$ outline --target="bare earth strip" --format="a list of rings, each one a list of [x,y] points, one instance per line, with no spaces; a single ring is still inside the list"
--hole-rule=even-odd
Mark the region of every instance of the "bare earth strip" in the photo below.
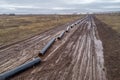
[[[100,34],[99,35],[102,41],[103,41],[104,53],[105,65],[107,69],[107,74],[108,80],[120,80],[120,35],[117,33],[119,32],[117,32],[111,28],[111,27],[97,19],[96,17],[95,20],[98,30]],[[114,23],[110,23],[113,24],[114,26]]]
[[[75,26],[70,32],[65,34],[65,35],[61,41],[56,41],[54,45],[52,47],[46,54],[44,57],[42,57],[43,62],[40,64],[22,73],[11,78],[10,80],[107,80],[106,75],[106,70],[104,66],[103,46],[102,43],[101,39],[100,39],[97,27],[93,17],[88,15],[81,21],[79,25]],[[45,36],[44,35],[40,36],[40,43],[35,43],[38,44],[34,46],[34,47],[28,48],[21,50],[24,52],[16,54],[18,59],[10,57],[7,58],[9,58],[7,62],[8,63],[3,63],[7,60],[6,59],[2,59],[3,61],[0,69],[3,70],[2,72],[10,69],[28,60],[25,59],[30,59],[34,56],[36,55],[37,51],[35,53],[36,46],[37,48],[37,49],[41,49],[42,45],[46,45],[44,43],[48,42],[51,38],[56,36],[65,28],[61,28],[61,30],[57,29],[60,31],[52,30],[57,32],[53,34],[48,36],[43,37]],[[30,53],[34,55],[30,55],[27,53]],[[20,63],[18,62],[21,61]],[[43,39],[43,43],[42,41]]]
[[[41,50],[43,46],[44,48],[44,46],[51,38],[59,35],[61,31],[64,31],[62,30],[66,29],[67,25],[69,25],[72,23],[66,23],[68,24],[58,27],[54,28],[39,35],[27,40],[23,42],[21,42],[12,46],[9,47],[2,50],[0,50],[0,73],[11,69],[16,67],[20,65],[21,64],[26,63],[24,62],[28,61],[33,58],[37,56],[40,50],[40,48]]]

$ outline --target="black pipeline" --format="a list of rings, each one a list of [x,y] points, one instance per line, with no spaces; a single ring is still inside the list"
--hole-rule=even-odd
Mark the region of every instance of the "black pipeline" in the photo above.
[[[50,40],[46,45],[40,52],[39,55],[44,55],[47,50],[51,47],[54,42],[55,42],[56,38],[54,38]]]
[[[29,68],[35,65],[36,64],[40,63],[41,61],[41,59],[39,58],[35,58],[35,59],[20,66],[7,72],[5,72],[1,74],[0,75],[0,80],[6,80],[11,77]]]
[[[72,29],[74,26],[74,24],[72,24],[71,27]]]
[[[58,39],[61,39],[65,33],[65,31],[63,31],[58,37]]]
[[[77,25],[77,21],[76,23],[73,25]]]
[[[66,30],[66,32],[68,32],[70,28],[69,25]]]

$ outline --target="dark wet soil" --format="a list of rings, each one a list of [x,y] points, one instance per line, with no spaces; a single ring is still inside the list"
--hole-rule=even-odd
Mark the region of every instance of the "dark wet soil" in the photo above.
[[[82,20],[79,24],[72,28],[69,32],[65,34],[61,40],[57,40],[54,44],[46,53],[42,58],[42,63],[35,66],[34,67],[27,70],[26,71],[12,77],[10,80],[107,80],[108,77],[108,80],[120,80],[120,35],[109,27],[104,23],[92,16],[88,16]],[[19,65],[29,60],[34,57],[37,57],[40,49],[42,49],[45,44],[53,37],[57,37],[61,32],[67,28],[67,26],[61,26],[63,27],[58,27],[56,28],[41,34],[26,41],[19,43],[18,43],[7,49],[4,49],[0,54],[0,61],[1,59],[0,66],[0,72],[6,71]]]
[[[120,80],[120,35],[106,24],[97,19],[95,19],[96,24],[98,28],[98,32],[100,33],[99,35],[103,43],[104,51],[104,55],[105,65],[107,69],[107,74],[108,80]]]

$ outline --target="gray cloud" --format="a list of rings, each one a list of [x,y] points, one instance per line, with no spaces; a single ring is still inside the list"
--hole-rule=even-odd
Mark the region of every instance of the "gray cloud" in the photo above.
[[[40,14],[40,13],[42,14],[47,13],[45,14],[58,13],[77,13],[75,12],[79,13],[92,12],[100,12],[115,11],[120,11],[120,0],[70,0],[72,1],[66,0],[1,0],[0,3],[1,4],[0,7],[0,13],[20,13],[25,14],[23,13],[28,14]]]

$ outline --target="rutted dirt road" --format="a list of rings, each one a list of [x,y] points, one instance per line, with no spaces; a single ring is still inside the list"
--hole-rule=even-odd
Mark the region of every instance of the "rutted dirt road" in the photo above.
[[[105,69],[104,64],[103,47],[102,42],[99,36],[98,29],[95,22],[93,17],[88,15],[77,25],[73,28],[71,29],[69,33],[65,33],[65,34],[62,40],[57,40],[49,51],[47,51],[46,55],[42,57],[41,57],[43,62],[40,64],[34,67],[11,78],[10,80],[107,80],[106,75],[106,67]],[[34,57],[36,57],[40,49],[53,37],[55,37],[59,35],[66,27],[64,26],[62,27],[58,27],[51,31],[49,31],[39,36],[35,37],[29,41],[19,44],[17,44],[9,49],[1,51],[1,53],[0,54],[4,54],[2,55],[0,55],[0,59],[1,60],[0,65],[0,72],[3,72],[10,69],[15,67],[25,62]],[[4,53],[8,51],[12,53]],[[46,37],[46,34],[50,34],[48,35]],[[24,43],[26,44],[28,45],[24,45]],[[18,52],[20,53],[15,53]]]
[[[23,42],[21,42],[12,46],[8,47],[4,49],[0,50],[0,73],[11,69],[17,67],[15,66],[20,66],[18,65],[22,64],[27,61],[37,56],[40,50],[52,37],[57,36],[59,35],[61,31],[62,31],[67,27],[65,26],[72,24],[70,23],[65,24],[67,25],[57,27],[48,31],[45,32],[39,35],[27,40]]]

